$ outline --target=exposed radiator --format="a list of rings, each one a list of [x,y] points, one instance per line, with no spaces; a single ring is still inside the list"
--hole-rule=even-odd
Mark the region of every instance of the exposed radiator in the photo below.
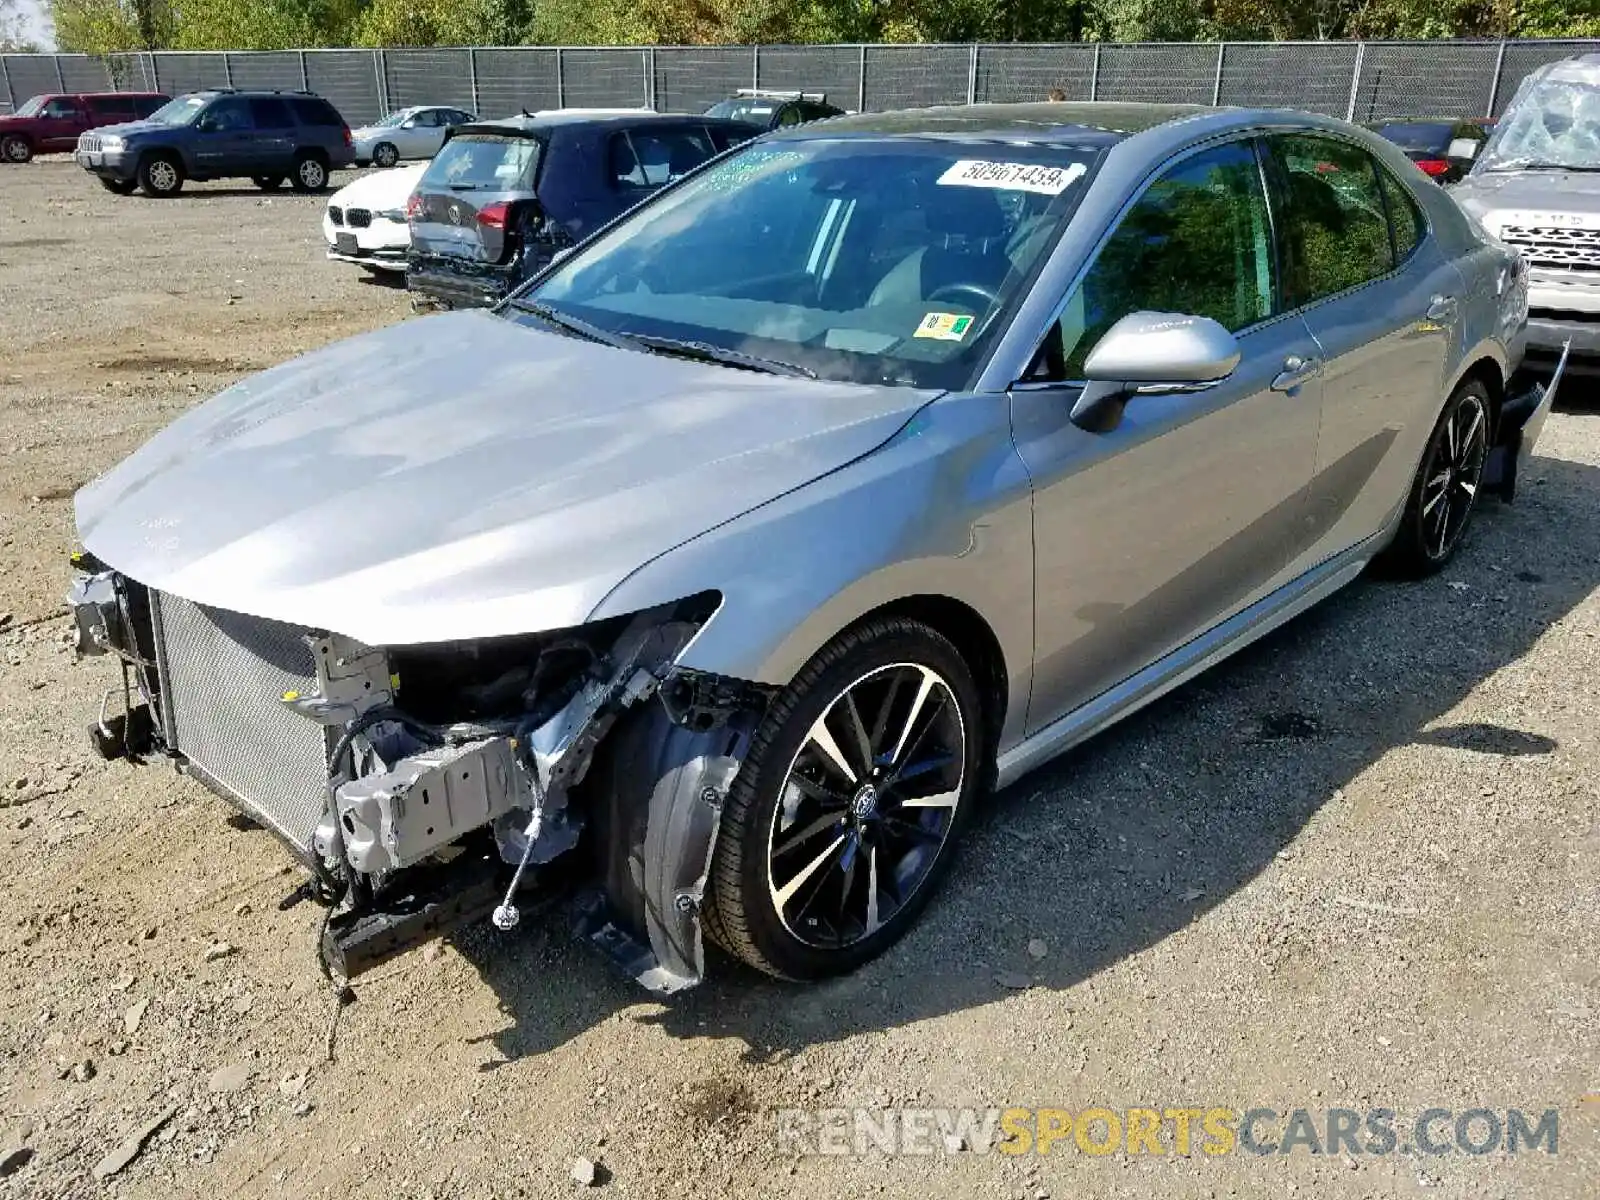
[[[303,629],[273,621],[206,607],[163,593],[155,593],[162,694],[166,702],[169,735],[175,746],[209,781],[230,795],[244,809],[308,855],[314,831],[324,811],[329,742],[327,729],[281,704],[285,691],[315,692],[317,671]]]

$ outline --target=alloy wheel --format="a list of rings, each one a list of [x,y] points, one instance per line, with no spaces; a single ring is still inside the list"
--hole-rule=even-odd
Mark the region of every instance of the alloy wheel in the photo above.
[[[321,163],[315,159],[308,158],[302,161],[298,169],[298,177],[304,186],[314,190],[319,189],[326,183],[326,172]]]
[[[873,935],[915,895],[932,872],[953,827],[963,790],[968,736],[952,687],[939,673],[919,663],[897,663],[868,672],[837,695],[810,728],[785,777],[767,840],[767,880],[774,910],[786,930],[805,945],[838,951]]]
[[[1461,537],[1474,505],[1487,454],[1488,415],[1481,398],[1467,391],[1449,414],[1434,447],[1423,485],[1419,512],[1423,545],[1427,554],[1436,561],[1447,557]]]
[[[5,159],[13,163],[26,163],[31,155],[27,143],[20,138],[15,137],[5,139],[3,147]]]
[[[381,168],[391,168],[398,162],[398,153],[396,148],[387,142],[378,146],[374,152],[374,164]]]
[[[178,185],[178,173],[174,165],[165,160],[159,160],[151,165],[148,173],[149,181],[158,191],[165,192],[175,189]]]

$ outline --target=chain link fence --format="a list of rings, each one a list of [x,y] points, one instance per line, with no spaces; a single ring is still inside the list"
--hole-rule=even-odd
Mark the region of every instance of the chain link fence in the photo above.
[[[743,86],[823,92],[839,107],[869,111],[940,104],[1041,99],[1058,87],[1068,98],[1293,107],[1364,121],[1399,116],[1499,116],[1526,74],[1541,64],[1600,49],[1600,40],[1504,41],[1091,44],[728,46],[596,48],[548,47],[135,53],[108,56],[0,55],[0,112],[10,111],[33,95],[61,91],[158,90],[172,94],[213,87],[304,89],[324,94],[354,126],[413,103],[449,104],[492,116],[553,107],[652,107],[660,111],[698,112]]]

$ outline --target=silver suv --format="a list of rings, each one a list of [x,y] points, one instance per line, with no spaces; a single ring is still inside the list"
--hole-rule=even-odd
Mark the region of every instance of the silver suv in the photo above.
[[[1571,370],[1600,375],[1600,54],[1591,54],[1541,67],[1525,79],[1470,174],[1452,192],[1463,208],[1503,241],[1519,250],[1530,265],[1530,319],[1528,325],[1528,364],[1533,367],[1556,360],[1570,338]]]

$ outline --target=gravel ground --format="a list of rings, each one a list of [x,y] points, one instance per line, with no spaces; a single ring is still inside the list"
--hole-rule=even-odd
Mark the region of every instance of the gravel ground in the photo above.
[[[322,258],[317,199],[198,185],[170,203],[108,196],[68,163],[47,161],[0,176],[0,772],[0,1196],[510,1197],[571,1195],[575,1158],[599,1163],[595,1188],[622,1196],[1058,1196],[1592,1197],[1600,1168],[1600,838],[1600,407],[1593,392],[1551,419],[1516,506],[1487,505],[1454,569],[1420,585],[1364,582],[1109,734],[1000,795],[980,820],[942,896],[902,946],[854,976],[819,988],[783,987],[718,962],[716,978],[672,1004],[655,1003],[552,925],[503,938],[479,928],[407,956],[359,983],[327,1056],[335,1007],[311,952],[320,912],[281,904],[298,882],[275,843],[170,769],[94,760],[82,732],[112,674],[102,660],[74,664],[57,611],[72,541],[70,494],[180,412],[243,374],[319,344],[409,316],[405,295]],[[1558,1153],[1088,1156],[1067,1141],[1048,1155],[803,1156],[777,1142],[777,1109],[893,1106],[1396,1108],[1405,1122],[1425,1108],[1559,1110]]]

